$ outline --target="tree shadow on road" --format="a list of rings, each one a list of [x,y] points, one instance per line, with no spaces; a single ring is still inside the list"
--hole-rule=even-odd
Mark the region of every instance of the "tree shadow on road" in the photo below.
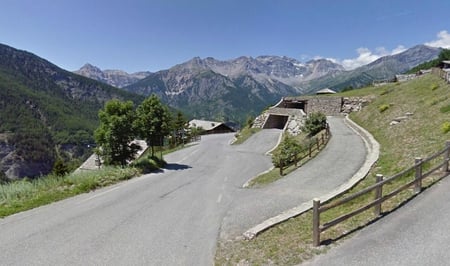
[[[173,163],[168,163],[164,168],[164,169],[171,170],[184,170],[192,168],[191,166],[181,164]]]

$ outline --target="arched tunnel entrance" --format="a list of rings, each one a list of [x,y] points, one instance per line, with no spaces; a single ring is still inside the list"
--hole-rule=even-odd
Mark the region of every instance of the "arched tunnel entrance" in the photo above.
[[[267,119],[263,127],[265,129],[271,128],[284,129],[285,126],[289,118],[289,116],[283,115],[278,115],[270,114]]]

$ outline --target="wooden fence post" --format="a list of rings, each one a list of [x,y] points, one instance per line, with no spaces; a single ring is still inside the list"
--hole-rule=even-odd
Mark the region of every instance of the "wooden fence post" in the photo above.
[[[375,200],[377,200],[381,199],[382,195],[382,186],[378,186],[375,190]],[[379,203],[374,206],[374,212],[375,216],[379,216],[381,213],[381,200]],[[383,181],[383,175],[381,174],[376,174],[376,183],[381,183],[379,182]]]
[[[422,187],[422,158],[418,158],[415,158],[415,167],[416,165],[415,179],[414,192],[417,193],[418,193],[421,191]]]
[[[320,148],[320,144],[318,136],[316,139],[317,141],[316,145],[317,143],[317,149],[319,152]]]
[[[283,161],[284,160],[280,159],[279,168],[280,166],[280,176],[283,176]]]
[[[326,144],[325,143],[324,133],[323,135],[322,133],[321,137],[322,141],[322,145]]]
[[[309,157],[312,157],[312,148],[313,144],[311,141],[309,144]]]
[[[448,173],[449,172],[450,172],[449,166],[450,154],[450,140],[447,140],[446,143],[446,149],[447,149],[445,153],[444,154],[444,162],[443,171]]]
[[[320,214],[319,209],[320,205],[320,201],[318,198],[314,198],[313,201],[313,246],[316,247],[320,245]]]

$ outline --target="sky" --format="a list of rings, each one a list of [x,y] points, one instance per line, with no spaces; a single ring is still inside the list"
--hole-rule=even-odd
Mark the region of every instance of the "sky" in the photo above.
[[[274,55],[291,57],[303,62],[313,59],[326,58],[341,64],[349,70],[371,62],[382,56],[398,53],[419,44],[450,48],[450,1],[446,0],[279,0],[55,0],[1,0],[0,19],[0,43],[31,52],[67,70],[77,70],[86,63],[90,63],[102,69],[120,69],[130,73],[140,71],[159,71],[187,61],[194,57],[213,57],[220,60],[226,60],[244,56]]]

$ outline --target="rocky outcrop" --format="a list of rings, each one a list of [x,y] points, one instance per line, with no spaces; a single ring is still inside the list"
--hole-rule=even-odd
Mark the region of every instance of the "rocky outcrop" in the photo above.
[[[78,70],[73,72],[75,73],[110,85],[115,87],[122,88],[129,85],[134,83],[148,76],[151,72],[144,71],[140,72],[132,73],[130,74],[124,71],[120,70],[102,70],[99,68],[90,64],[86,64]]]
[[[362,97],[344,97],[343,100],[342,108],[341,112],[344,113],[348,114],[352,112],[356,112],[361,110],[362,108],[366,106],[375,99],[375,96],[366,96]]]
[[[0,171],[5,174],[8,179],[16,179],[24,177],[34,177],[46,174],[52,170],[52,166],[47,160],[41,161],[28,161],[23,158],[17,154],[14,145],[5,140],[0,140]]]

